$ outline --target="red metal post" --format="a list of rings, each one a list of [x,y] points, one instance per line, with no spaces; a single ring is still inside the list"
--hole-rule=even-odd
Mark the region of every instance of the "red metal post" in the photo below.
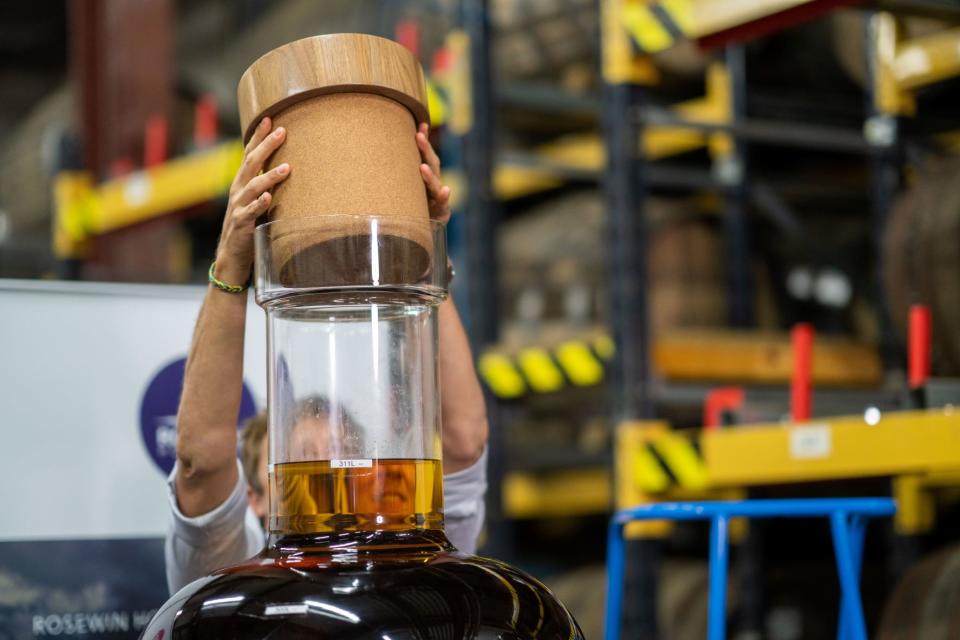
[[[708,429],[714,429],[723,425],[723,412],[737,410],[741,408],[744,402],[744,392],[742,387],[722,387],[711,390],[707,393],[704,404],[703,424]]]
[[[203,148],[208,147],[215,143],[219,134],[218,129],[218,106],[215,97],[211,94],[202,95],[195,106],[194,115],[194,145],[198,148]]]
[[[792,344],[793,366],[791,385],[791,414],[793,421],[798,422],[807,420],[811,417],[812,401],[812,363],[814,338],[815,332],[813,326],[807,323],[799,323],[792,329]]]
[[[395,38],[397,42],[412,52],[415,56],[419,58],[419,54],[421,37],[421,32],[419,23],[411,19],[404,19],[397,23],[395,29]]]
[[[909,317],[909,336],[908,361],[909,383],[911,389],[918,389],[925,386],[930,375],[931,365],[931,356],[932,324],[930,308],[924,305],[914,305],[910,308]]]
[[[162,115],[153,115],[148,119],[144,128],[144,159],[143,164],[145,168],[153,167],[163,163],[167,160],[168,154],[167,148],[168,144],[168,139],[169,125],[166,117]]]

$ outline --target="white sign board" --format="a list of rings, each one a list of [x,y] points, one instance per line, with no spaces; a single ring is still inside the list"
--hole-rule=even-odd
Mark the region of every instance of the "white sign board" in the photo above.
[[[0,541],[0,637],[33,638],[68,635],[90,638],[135,638],[166,597],[162,545],[168,514],[163,464],[172,464],[173,424],[182,371],[205,288],[191,287],[0,280]],[[263,311],[249,303],[245,347],[246,410],[251,413],[265,404],[265,327]]]
[[[0,520],[0,540],[16,540],[138,537],[163,535],[167,516],[164,475],[149,455],[141,434],[140,411],[144,393],[154,376],[167,364],[186,357],[205,287],[0,280],[0,423],[4,426],[0,451],[0,501],[4,512]],[[244,376],[259,408],[265,406],[265,344],[264,313],[251,302],[248,310]]]

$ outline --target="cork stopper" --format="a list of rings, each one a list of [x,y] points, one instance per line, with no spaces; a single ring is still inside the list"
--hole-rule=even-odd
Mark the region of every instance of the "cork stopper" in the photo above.
[[[266,170],[286,161],[291,165],[291,175],[273,190],[273,201],[268,220],[285,220],[286,235],[273,238],[272,252],[281,273],[297,274],[299,280],[285,283],[290,286],[325,286],[329,282],[308,282],[311,273],[330,273],[329,268],[307,269],[303,265],[335,255],[342,257],[342,239],[358,231],[348,226],[338,228],[311,223],[309,219],[326,214],[377,214],[385,222],[379,242],[416,243],[423,255],[405,250],[400,253],[427,266],[433,248],[429,225],[422,224],[429,216],[425,187],[419,172],[420,157],[415,138],[418,123],[428,121],[423,70],[410,52],[392,41],[361,34],[334,34],[298,40],[265,54],[246,70],[239,83],[238,94],[241,124],[246,142],[265,115],[287,130],[287,140],[268,162]],[[310,237],[307,243],[297,234],[298,225]]]

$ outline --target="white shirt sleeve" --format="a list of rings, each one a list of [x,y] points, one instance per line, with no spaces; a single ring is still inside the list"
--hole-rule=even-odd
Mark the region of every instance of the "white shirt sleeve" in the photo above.
[[[485,511],[485,497],[487,486],[487,450],[484,451],[479,460],[470,467],[444,476],[444,485],[445,527],[448,538],[462,552],[472,554],[476,552],[478,538],[484,521]]]
[[[243,472],[238,459],[238,480],[230,496],[221,504],[209,512],[195,517],[187,517],[180,511],[176,493],[175,482],[176,466],[167,480],[170,515],[165,543],[165,559],[167,582],[171,594],[176,592],[185,585],[218,569],[242,562],[258,553],[265,544],[264,534],[256,517],[248,505]]]

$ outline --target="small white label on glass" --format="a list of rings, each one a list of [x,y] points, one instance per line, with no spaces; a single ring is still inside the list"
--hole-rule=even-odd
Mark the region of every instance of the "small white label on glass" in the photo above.
[[[793,459],[816,459],[828,457],[832,451],[832,435],[831,428],[827,425],[810,425],[808,426],[799,426],[790,428],[790,454]]]
[[[304,604],[291,604],[287,605],[271,605],[266,607],[264,613],[265,616],[287,615],[306,614],[308,611],[308,605]]]
[[[334,469],[345,468],[372,468],[372,459],[342,459],[340,460],[331,460],[330,467]]]

